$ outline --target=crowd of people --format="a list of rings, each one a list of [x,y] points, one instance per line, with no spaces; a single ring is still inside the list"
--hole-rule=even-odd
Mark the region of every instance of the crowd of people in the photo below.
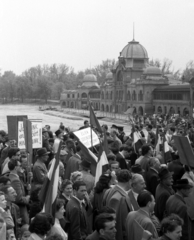
[[[104,124],[101,129],[103,133],[99,133],[95,130],[103,144],[107,141],[106,155],[108,164],[99,179],[95,181],[94,163],[85,155],[75,135],[61,123],[58,130],[53,132],[48,124],[42,130],[43,144],[42,148],[33,151],[32,162],[29,161],[29,155],[24,150],[17,148],[17,143],[8,137],[7,133],[3,130],[0,131],[0,172],[0,239],[35,240],[45,239],[50,240],[138,240],[149,239],[172,240],[194,240],[194,167],[181,164],[179,152],[173,138],[174,134],[187,136],[192,147],[194,143],[194,131],[189,119],[174,116],[168,117],[162,115],[142,118],[134,118],[131,133],[127,135],[122,127],[113,124],[111,128]],[[41,201],[40,193],[52,163],[57,153],[61,141],[62,145],[60,152],[58,193],[55,203],[55,213],[51,215],[43,211],[44,202]],[[170,150],[170,158],[165,159],[162,145],[156,148],[159,138],[161,142],[165,138]],[[134,140],[134,134],[138,135],[141,143],[137,149]],[[94,146],[90,149],[98,157],[99,146]],[[90,126],[89,121],[85,120],[81,130]]]

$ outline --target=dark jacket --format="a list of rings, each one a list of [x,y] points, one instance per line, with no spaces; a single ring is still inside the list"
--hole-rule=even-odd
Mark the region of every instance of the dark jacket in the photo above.
[[[33,168],[33,185],[37,186],[41,186],[43,184],[44,180],[47,175],[48,170],[47,169],[45,164],[39,160],[37,160],[34,165]]]
[[[130,201],[134,211],[137,211],[139,208],[139,206],[133,194],[133,192],[131,189],[128,193],[128,195],[130,199]]]
[[[10,207],[9,207],[11,215],[13,219],[15,227],[14,225],[14,231],[16,238],[17,238],[21,237],[20,224],[19,225],[18,220],[20,217],[20,210],[18,206],[16,204],[12,203],[11,203]]]
[[[12,186],[15,190],[17,194],[15,203],[19,206],[20,210],[20,214],[22,219],[22,224],[29,224],[29,217],[27,211],[27,207],[25,206],[29,204],[28,203],[26,196],[25,191],[23,184],[19,178],[19,176],[15,174],[11,173],[10,172],[9,176],[11,183]]]
[[[86,210],[85,209],[75,197],[72,197],[70,201],[68,203],[66,209],[66,216],[69,223],[68,240],[85,240],[88,234],[88,227]]]
[[[182,228],[182,235],[181,240],[189,240],[189,232],[190,226],[189,218],[187,212],[187,207],[185,202],[183,198],[184,197],[182,197],[176,193],[174,195],[169,197],[168,201],[166,203],[166,210],[168,215],[170,215],[172,213],[176,214],[181,218],[183,219],[184,223],[183,227]]]
[[[124,157],[119,153],[116,155],[116,161],[118,161],[121,169],[128,169],[126,161]]]
[[[87,240],[99,240],[99,234],[96,230],[85,239]]]
[[[132,209],[131,203],[129,198],[126,192],[118,186],[115,186],[114,188],[109,191],[109,195],[107,198],[107,206],[111,207],[112,208],[116,211],[116,229],[117,231],[116,236],[116,240],[122,240],[126,239],[126,225],[125,227],[126,219],[128,214]]]
[[[155,195],[156,189],[159,183],[159,179],[158,174],[155,169],[151,168],[150,168],[148,172],[145,173],[145,178],[147,189],[147,190],[151,192],[154,197],[155,197]]]
[[[166,212],[165,209],[166,211],[166,203],[169,197],[174,194],[174,190],[172,188],[165,186],[161,183],[157,186],[156,190],[155,199],[156,202],[155,207],[155,214],[158,218],[161,221],[163,218]]]
[[[81,162],[81,157],[80,157],[76,154],[72,156],[67,160],[66,165],[65,173],[64,178],[65,179],[70,179],[71,173],[72,173],[79,170],[79,166]]]

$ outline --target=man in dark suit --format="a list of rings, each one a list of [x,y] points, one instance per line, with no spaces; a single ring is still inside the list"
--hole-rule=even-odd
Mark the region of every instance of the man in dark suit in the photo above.
[[[74,195],[70,200],[67,205],[66,210],[66,215],[67,219],[69,222],[69,226],[68,239],[71,240],[85,240],[88,234],[88,224],[86,211],[83,202],[87,192],[86,188],[86,184],[82,181],[78,181],[73,184],[73,189]]]
[[[151,192],[154,197],[155,197],[155,194],[157,186],[159,183],[158,170],[159,172],[160,166],[160,162],[156,157],[152,157],[151,159],[150,157],[149,164],[149,168],[148,172],[145,173],[145,178],[147,189],[150,193]]]
[[[16,199],[17,195],[15,190],[14,190],[12,186],[5,186],[1,188],[1,191],[5,193],[5,198],[7,201],[7,206],[9,209],[14,222],[14,231],[16,238],[22,237],[20,235],[20,226],[21,224],[20,211],[19,207],[15,204],[14,203]]]
[[[158,239],[158,234],[153,222],[152,223],[151,217],[150,217],[154,209],[155,201],[153,195],[151,195],[151,193],[147,191],[142,191],[138,196],[137,201],[140,208],[139,210],[130,212],[127,217],[126,224],[127,234],[127,238],[128,240],[132,240],[137,239],[137,237],[139,234],[139,228],[136,228],[136,223],[138,223],[144,231],[145,230],[149,231],[154,239]]]
[[[37,150],[37,154],[38,158],[33,167],[33,190],[37,187],[42,186],[43,183],[48,171],[45,164],[46,163],[48,159],[48,155],[49,153],[46,148],[41,148]]]
[[[172,213],[176,214],[183,219],[184,223],[183,227],[182,228],[182,235],[181,240],[187,240],[191,239],[189,235],[189,230],[191,226],[191,224],[187,211],[187,206],[184,199],[185,198],[189,196],[193,187],[189,182],[188,179],[179,179],[181,180],[177,180],[177,182],[175,186],[177,190],[177,192],[172,196],[170,196],[166,203],[166,210],[168,215],[170,215]]]
[[[133,174],[131,182],[131,189],[128,193],[128,197],[129,196],[132,207],[132,210],[135,211],[139,209],[139,206],[137,202],[137,198],[140,193],[145,189],[146,185],[145,186],[145,181],[142,175],[140,174]]]
[[[118,184],[109,191],[107,196],[106,197],[106,205],[112,208],[116,211],[116,231],[117,229],[116,238],[118,240],[125,240],[126,238],[126,231],[125,224],[127,215],[132,209],[132,208],[129,197],[128,198],[127,191],[129,190],[131,177],[131,173],[127,170],[118,170],[117,175]]]
[[[120,149],[120,153],[119,151],[116,155],[116,161],[120,162],[119,163],[120,168],[123,169],[128,169],[128,168],[126,159],[127,155],[128,157],[131,150],[131,148],[125,145],[123,145]]]
[[[29,204],[29,200],[30,196],[28,194],[26,197],[24,186],[19,177],[18,172],[21,171],[21,163],[17,160],[12,160],[8,163],[8,167],[10,171],[9,177],[11,182],[11,186],[13,187],[16,192],[17,196],[15,202],[19,207],[20,209],[20,213],[22,220],[22,224],[29,224],[29,217],[27,211],[27,205]]]
[[[156,189],[155,199],[156,201],[155,210],[155,214],[158,218],[161,221],[165,215],[166,205],[166,203],[169,197],[174,194],[174,190],[172,188],[173,182],[172,173],[167,170],[169,169],[165,168],[161,168],[158,175],[160,180],[160,182]]]
[[[82,161],[81,160],[81,150],[80,146],[76,146],[76,153],[71,157],[67,160],[66,166],[64,179],[70,179],[71,173],[75,172],[76,171],[80,170],[80,165]]]

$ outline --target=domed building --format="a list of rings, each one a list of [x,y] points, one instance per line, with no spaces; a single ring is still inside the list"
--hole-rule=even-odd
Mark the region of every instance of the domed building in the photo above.
[[[83,80],[83,84],[82,82],[81,88],[92,88],[90,87],[95,88],[100,88],[99,84],[98,84],[96,76],[93,74],[89,74],[85,75],[85,76]]]
[[[95,110],[99,110],[106,113],[105,115],[116,116],[117,113],[122,114],[127,111],[142,115],[147,114],[152,114],[156,112],[168,113],[169,112],[184,114],[184,111],[188,113],[189,105],[189,86],[179,84],[173,86],[169,85],[168,77],[164,76],[161,70],[157,67],[153,66],[149,66],[149,59],[147,51],[139,42],[132,40],[123,48],[119,55],[118,60],[111,71],[106,76],[104,84],[99,86],[96,76],[92,74],[87,74],[84,78],[81,85],[75,90],[64,91],[61,96],[61,106],[82,109],[87,109],[89,100],[91,101]]]

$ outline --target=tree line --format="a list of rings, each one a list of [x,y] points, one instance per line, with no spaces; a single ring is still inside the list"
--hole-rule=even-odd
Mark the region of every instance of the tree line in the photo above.
[[[0,97],[1,99],[12,101],[16,98],[23,102],[27,99],[44,99],[46,103],[48,99],[54,99],[59,100],[61,94],[64,89],[76,89],[76,87],[82,83],[83,79],[86,74],[95,74],[97,78],[99,84],[104,83],[106,76],[116,64],[116,61],[113,59],[109,59],[102,61],[102,63],[92,68],[85,69],[84,71],[75,72],[73,68],[68,66],[65,64],[39,65],[31,68],[25,71],[21,75],[17,75],[12,71],[5,71],[0,77]],[[194,75],[194,61],[190,61],[182,73],[178,70],[174,71],[171,60],[165,59],[162,61],[157,59],[148,61],[150,66],[155,66],[159,67],[164,75],[169,74],[173,75],[175,79],[181,80],[186,82],[190,80]]]

